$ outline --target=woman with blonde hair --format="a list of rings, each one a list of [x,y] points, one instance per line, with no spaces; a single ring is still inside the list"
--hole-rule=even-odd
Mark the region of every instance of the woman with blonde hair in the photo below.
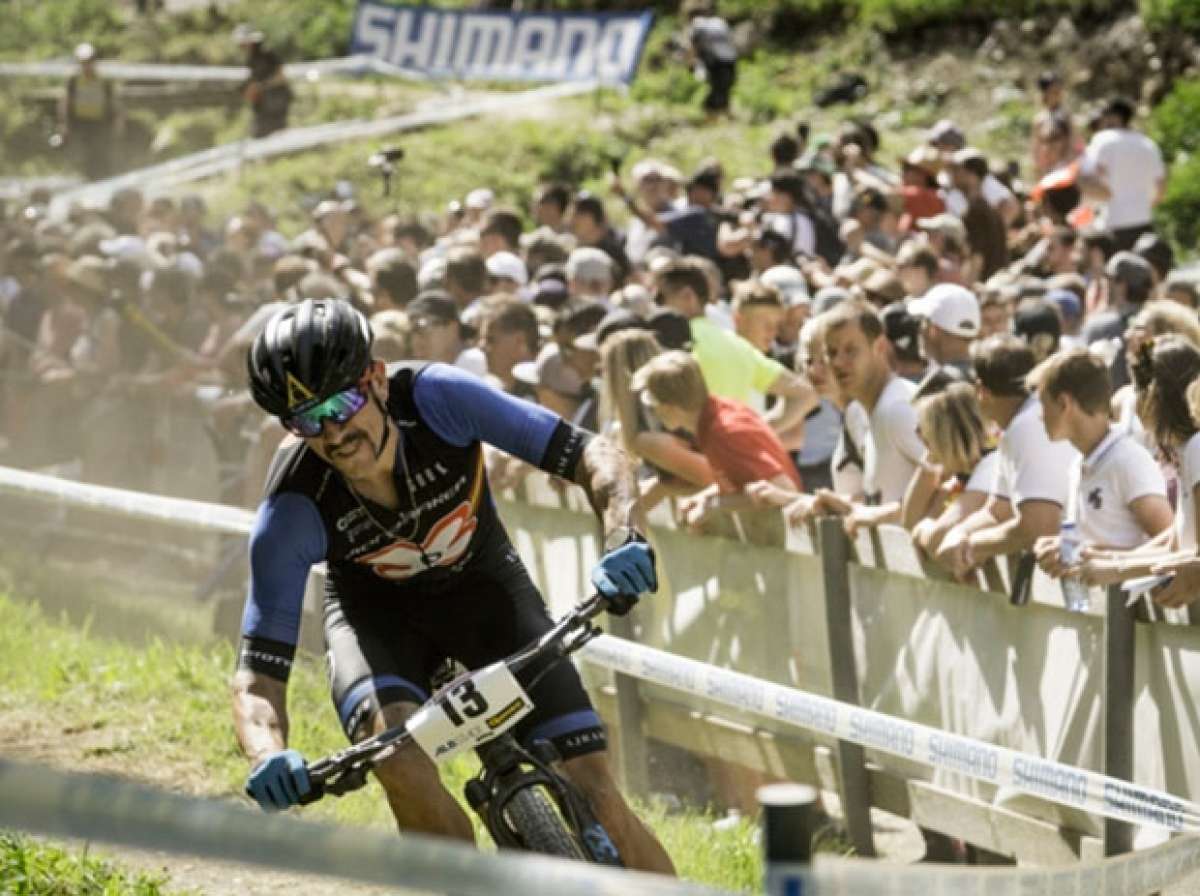
[[[631,386],[634,373],[648,361],[664,351],[653,334],[643,329],[629,329],[605,339],[601,353],[601,375],[600,416],[602,432],[619,440],[629,454],[645,462],[652,474],[641,479],[642,507],[647,511],[665,497],[675,495],[689,495],[710,485],[715,479],[708,462],[695,446],[679,436],[663,431]]]
[[[912,533],[914,543],[928,556],[933,557],[945,536],[953,527],[984,506],[995,485],[999,455],[989,447],[986,426],[974,388],[969,383],[951,383],[943,390],[919,399],[916,404],[918,433],[929,450],[908,486],[902,505],[901,524]]]

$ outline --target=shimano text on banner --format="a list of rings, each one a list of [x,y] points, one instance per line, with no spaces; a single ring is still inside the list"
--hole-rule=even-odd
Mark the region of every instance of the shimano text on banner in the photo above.
[[[418,72],[429,77],[502,81],[590,81],[628,84],[633,78],[653,16],[648,12],[629,14],[528,13],[455,11],[360,0],[352,28],[351,52],[377,57],[398,69]]]

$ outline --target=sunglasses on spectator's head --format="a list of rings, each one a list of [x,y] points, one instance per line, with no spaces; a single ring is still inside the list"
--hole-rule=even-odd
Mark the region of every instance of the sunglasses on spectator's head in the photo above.
[[[326,419],[342,426],[356,415],[367,402],[366,386],[361,382],[333,395],[307,410],[281,417],[281,424],[290,432],[303,438],[312,438],[321,434]]]

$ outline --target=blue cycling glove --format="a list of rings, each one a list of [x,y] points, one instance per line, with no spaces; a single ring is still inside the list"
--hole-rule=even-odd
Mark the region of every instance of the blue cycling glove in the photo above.
[[[311,789],[304,758],[299,752],[289,749],[271,754],[257,764],[247,778],[246,791],[264,811],[281,811],[299,803],[301,798],[309,793]]]
[[[609,612],[624,616],[637,602],[643,593],[656,591],[658,587],[654,552],[648,543],[641,541],[632,541],[604,555],[591,572],[591,581],[597,592],[607,600]]]

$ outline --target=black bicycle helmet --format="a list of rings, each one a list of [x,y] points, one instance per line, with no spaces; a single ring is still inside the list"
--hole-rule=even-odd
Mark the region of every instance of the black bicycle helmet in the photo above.
[[[347,301],[339,299],[306,300],[274,314],[256,338],[247,356],[247,365],[252,396],[257,404],[271,415],[282,416],[304,411],[358,381],[369,364],[372,335],[366,318]]]

